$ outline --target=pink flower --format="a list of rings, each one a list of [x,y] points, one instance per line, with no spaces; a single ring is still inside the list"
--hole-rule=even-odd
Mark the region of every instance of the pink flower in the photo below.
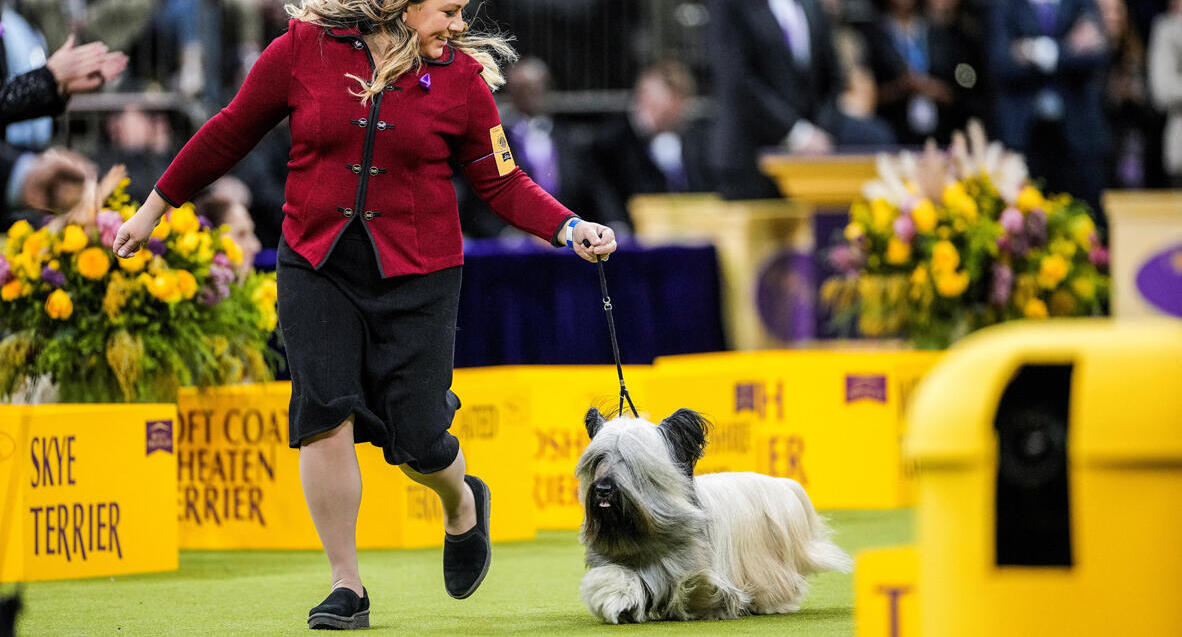
[[[12,277],[10,269],[10,265],[8,261],[4,256],[0,255],[0,285],[8,283]]]
[[[121,215],[117,212],[107,210],[99,213],[96,217],[96,222],[100,232],[100,240],[103,245],[109,247],[113,245],[119,229],[123,223]]]
[[[1014,279],[1013,271],[1009,266],[1003,263],[995,263],[992,269],[992,280],[990,290],[990,302],[995,305],[1004,307],[1008,302],[1011,295]]]
[[[910,243],[916,234],[916,227],[914,222],[909,214],[902,214],[894,220],[894,231],[897,237],[904,243]]]
[[[1097,267],[1106,267],[1109,262],[1109,255],[1108,250],[1104,247],[1096,244],[1089,253],[1089,259],[1091,263]]]
[[[232,263],[226,254],[219,251],[213,258],[213,263],[220,266],[227,268],[233,268]]]
[[[999,220],[1004,230],[1011,235],[1019,234],[1022,230],[1024,225],[1024,219],[1022,213],[1016,208],[1011,206],[1006,208],[1002,213]]]

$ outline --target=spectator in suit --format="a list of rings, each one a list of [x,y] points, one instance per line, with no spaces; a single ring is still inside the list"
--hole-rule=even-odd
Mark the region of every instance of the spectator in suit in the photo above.
[[[677,192],[704,192],[712,189],[707,166],[707,127],[703,121],[690,118],[690,101],[696,93],[696,83],[688,68],[676,61],[662,61],[642,71],[636,82],[628,114],[601,127],[594,140],[591,153],[602,176],[601,183],[610,191],[615,208],[625,211],[630,198],[638,194]]]
[[[1111,145],[1103,110],[1103,71],[1108,58],[1107,40],[1095,0],[999,0],[992,11],[989,41],[989,65],[996,84],[996,124],[998,136],[1005,145],[1026,155],[1033,177],[1044,179],[1050,192],[1068,192],[1090,204],[1099,226],[1106,226],[1099,204],[1099,196],[1104,183],[1104,158]]]
[[[967,119],[966,106],[973,97],[969,90],[974,86],[977,65],[967,44],[968,40],[955,23],[929,21],[924,14],[919,0],[878,0],[879,7],[883,12],[882,19],[869,25],[867,35],[871,64],[878,86],[878,113],[889,122],[900,143],[918,146],[933,136],[941,145],[948,142],[953,131],[963,127]]]
[[[1161,169],[1161,133],[1164,122],[1151,103],[1147,81],[1146,50],[1143,39],[1136,31],[1129,19],[1128,7],[1125,0],[1097,0],[1108,38],[1110,61],[1106,69],[1104,94],[1105,100],[1105,112],[1112,134],[1112,152],[1108,158],[1106,172],[1107,183],[1116,188],[1144,188],[1150,186],[1160,187],[1164,179]]]
[[[541,187],[569,208],[585,211],[584,218],[606,224],[627,221],[622,212],[615,209],[594,182],[594,176],[587,159],[587,142],[575,129],[556,120],[549,111],[550,73],[546,64],[538,58],[524,58],[507,71],[506,92],[510,103],[502,109],[502,124],[518,165]],[[491,237],[509,233],[517,233],[491,212],[463,180],[455,179],[454,183],[460,204],[462,226],[466,235],[472,237]]]
[[[718,190],[727,199],[779,197],[775,184],[758,170],[757,156],[762,148],[780,146],[794,153],[823,154],[842,146],[867,146],[893,143],[889,128],[879,120],[854,118],[842,112],[837,101],[847,86],[834,47],[830,21],[816,0],[712,0],[710,43],[714,73],[714,97],[719,111],[713,137],[712,162],[717,171]]]
[[[1182,0],[1172,0],[1168,12],[1159,16],[1154,22],[1151,32],[1148,59],[1148,68],[1150,89],[1155,105],[1167,115],[1168,119],[1163,136],[1163,160],[1165,171],[1173,187],[1182,188]]]

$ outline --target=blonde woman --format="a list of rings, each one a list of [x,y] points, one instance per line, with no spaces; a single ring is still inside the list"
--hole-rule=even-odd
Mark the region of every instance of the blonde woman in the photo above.
[[[167,207],[181,203],[228,170],[283,118],[289,117],[293,140],[278,261],[279,315],[293,380],[289,444],[300,449],[300,473],[306,500],[331,565],[332,593],[309,613],[309,627],[346,629],[368,627],[369,599],[358,570],[355,535],[362,483],[353,445],[366,441],[383,448],[387,461],[440,495],[445,516],[444,577],[447,593],[461,599],[471,595],[482,582],[490,563],[488,486],[467,473],[463,454],[448,428],[460,401],[450,390],[462,257],[461,234],[448,161],[453,159],[488,205],[508,222],[559,246],[566,245],[589,262],[616,249],[612,229],[580,219],[539,188],[513,162],[490,91],[503,83],[496,58],[513,59],[514,53],[501,37],[469,34],[461,14],[468,0],[307,0],[289,7],[290,30],[267,46],[232,103],[208,122],[181,151],[140,210],[122,226],[113,247],[122,258],[140,249]]]

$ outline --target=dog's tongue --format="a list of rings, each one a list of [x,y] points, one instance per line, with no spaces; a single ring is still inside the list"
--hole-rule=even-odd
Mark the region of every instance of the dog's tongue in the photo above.
[[[612,505],[608,502],[600,502],[598,506],[601,508],[610,508],[611,506]]]

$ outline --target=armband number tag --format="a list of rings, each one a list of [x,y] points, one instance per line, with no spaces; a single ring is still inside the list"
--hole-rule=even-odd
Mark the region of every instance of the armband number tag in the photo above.
[[[497,166],[499,175],[504,176],[508,174],[516,168],[516,164],[509,146],[509,144],[502,125],[498,125],[490,129],[490,134],[493,153]]]

